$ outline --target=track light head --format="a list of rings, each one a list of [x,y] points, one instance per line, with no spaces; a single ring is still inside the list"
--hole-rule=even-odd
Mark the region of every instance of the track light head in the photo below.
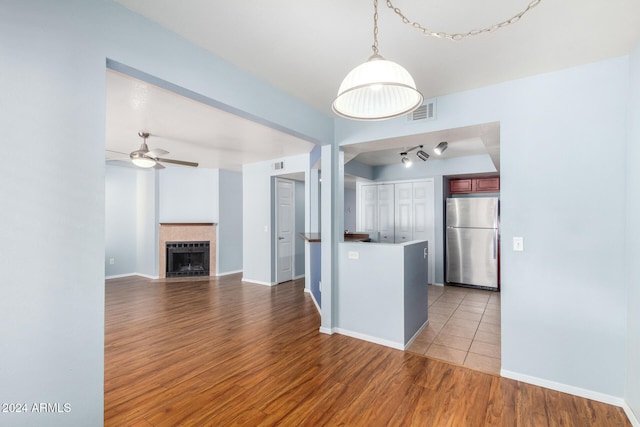
[[[419,150],[416,152],[416,156],[423,161],[427,161],[428,160],[430,156],[426,152],[422,150]]]
[[[401,154],[400,152],[401,158],[401,163],[406,167],[404,168],[408,168],[412,166],[412,162],[407,155],[407,152],[402,152]]]
[[[448,147],[448,142],[444,141],[442,141],[434,148],[434,152],[438,155],[442,155],[442,154]]]

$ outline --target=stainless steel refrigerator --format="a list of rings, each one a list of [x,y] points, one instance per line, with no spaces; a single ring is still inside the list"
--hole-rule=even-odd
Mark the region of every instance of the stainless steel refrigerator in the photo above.
[[[499,227],[499,202],[497,197],[471,197],[469,198],[447,198],[446,207],[446,282],[488,288],[498,289]]]

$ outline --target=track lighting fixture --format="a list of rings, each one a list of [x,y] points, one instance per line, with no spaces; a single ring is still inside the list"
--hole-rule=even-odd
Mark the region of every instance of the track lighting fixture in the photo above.
[[[434,148],[434,152],[438,155],[442,155],[442,154],[448,147],[448,142],[444,141],[442,141]]]
[[[423,145],[419,145],[411,148],[405,151],[400,153],[401,159],[401,163],[407,168],[412,167],[412,160],[408,157],[408,153],[419,148],[420,149],[416,152],[416,156],[421,160],[426,161],[431,157],[427,153],[422,150]]]

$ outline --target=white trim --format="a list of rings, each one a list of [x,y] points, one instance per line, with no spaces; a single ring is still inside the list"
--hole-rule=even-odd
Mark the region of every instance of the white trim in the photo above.
[[[228,272],[218,273],[216,276],[218,277],[230,275],[234,274],[241,273],[244,271],[242,270],[235,270],[237,271],[232,271]]]
[[[406,350],[413,342],[423,330],[429,324],[429,320],[427,319],[425,322],[404,346],[404,350]]]
[[[503,369],[501,369],[500,373],[503,377],[512,379],[539,386],[558,391],[593,400],[613,405],[624,408],[624,404],[626,403],[623,398],[618,397],[561,383],[514,372]]]
[[[117,275],[105,276],[105,280],[108,279],[125,278],[123,277],[139,276],[150,279],[155,280],[159,278],[158,276],[154,276],[141,273],[133,272],[135,273],[131,273],[121,274]]]
[[[315,306],[319,313],[321,314],[321,309],[313,294],[310,290],[305,288],[304,291],[306,293],[310,294],[310,295]]]
[[[241,280],[243,282],[247,282],[249,283],[262,285],[267,286],[271,286],[269,287],[276,285],[276,283],[266,282],[249,279],[247,279],[244,277],[242,277]]]
[[[625,400],[622,406],[622,408],[624,411],[633,427],[640,427],[640,420],[638,419],[633,411],[629,405]]]
[[[330,328],[320,326],[319,331],[321,333],[332,335],[334,332],[334,330]]]
[[[293,280],[297,280],[303,278],[305,278],[305,274],[300,275],[296,276],[295,276],[291,279]]]
[[[445,286],[444,283],[432,283],[434,284],[429,284],[433,286],[443,287]]]
[[[401,343],[380,338],[371,336],[364,334],[339,328],[334,328],[334,331],[337,333],[355,338],[389,347],[400,350],[404,350],[405,346]]]

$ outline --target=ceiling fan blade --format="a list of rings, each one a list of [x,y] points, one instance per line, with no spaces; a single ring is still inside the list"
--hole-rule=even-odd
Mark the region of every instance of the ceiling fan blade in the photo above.
[[[156,164],[152,167],[155,169],[159,169],[157,170],[163,169],[166,167],[160,164],[161,163],[156,162]]]
[[[153,149],[147,152],[146,155],[151,157],[156,158],[163,155],[168,154],[169,152],[165,150],[157,148],[158,149]]]
[[[163,162],[180,165],[194,167],[198,167],[198,163],[185,161],[168,159],[160,158],[156,158],[157,161]]]

